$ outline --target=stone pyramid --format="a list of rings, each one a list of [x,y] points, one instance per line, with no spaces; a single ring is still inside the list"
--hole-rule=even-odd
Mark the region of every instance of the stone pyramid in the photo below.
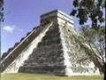
[[[44,73],[58,75],[69,75],[67,76],[76,75],[86,75],[99,74],[98,68],[95,66],[93,62],[90,58],[84,51],[85,50],[81,50],[74,40],[71,37],[70,39],[70,34],[73,34],[78,35],[78,34],[74,29],[74,23],[72,17],[58,10],[53,10],[55,11],[52,11],[42,15],[41,16],[40,26],[36,27],[23,38],[19,41],[21,42],[15,44],[14,47],[9,49],[6,56],[2,59],[1,64],[1,72],[4,73],[16,73],[20,72],[35,73]],[[81,60],[83,61],[80,61]]]

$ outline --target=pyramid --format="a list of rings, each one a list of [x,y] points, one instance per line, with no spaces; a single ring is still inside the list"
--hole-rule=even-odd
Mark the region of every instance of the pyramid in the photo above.
[[[79,45],[76,45],[76,42],[70,37],[70,33],[71,34],[79,35],[75,29],[74,30],[74,25],[73,18],[65,13],[64,13],[61,11],[57,10],[53,10],[53,11],[41,15],[40,19],[40,25],[37,27],[36,27],[17,43],[13,46],[15,47],[9,49],[6,56],[2,59],[0,67],[1,67],[1,72],[4,73],[16,73],[20,72],[29,73],[41,73],[48,74],[61,75],[65,75],[69,76],[74,75],[95,75],[99,74],[99,70],[98,69],[90,58],[84,51],[80,49]]]

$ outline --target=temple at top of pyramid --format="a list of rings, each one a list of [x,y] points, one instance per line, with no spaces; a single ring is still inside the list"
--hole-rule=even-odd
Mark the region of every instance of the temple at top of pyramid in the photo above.
[[[65,75],[69,76],[74,75],[98,75],[99,73],[99,71],[92,60],[89,55],[86,54],[85,50],[81,49],[80,46],[76,41],[71,35],[76,36],[80,35],[74,30],[74,23],[72,17],[63,12],[58,10],[55,10],[41,15],[40,25],[37,27],[36,27],[17,43],[15,44],[13,48],[10,48],[2,60],[0,64],[0,68],[2,73],[16,73],[20,72],[29,73],[40,73],[58,75]]]
[[[67,14],[59,10],[53,10],[53,11],[46,13],[42,15],[41,15],[40,19],[41,17],[41,21],[48,19],[52,19],[54,16],[56,20],[57,19],[60,18],[61,20],[68,21],[68,22],[73,24],[74,22],[73,23],[73,18]]]

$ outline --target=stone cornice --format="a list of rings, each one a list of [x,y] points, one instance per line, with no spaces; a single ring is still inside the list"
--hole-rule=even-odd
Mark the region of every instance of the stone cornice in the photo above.
[[[44,14],[40,16],[41,20],[42,22],[42,20],[53,19],[60,19],[68,22],[72,24],[74,24],[73,19],[72,17],[63,12],[59,10],[55,10]]]

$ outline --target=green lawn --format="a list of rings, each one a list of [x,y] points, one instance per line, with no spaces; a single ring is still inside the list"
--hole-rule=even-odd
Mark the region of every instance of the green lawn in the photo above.
[[[1,80],[103,80],[103,77],[99,76],[79,76],[67,77],[57,76],[49,75],[35,74],[30,74],[22,73],[19,73],[15,74],[4,74],[1,76]]]

